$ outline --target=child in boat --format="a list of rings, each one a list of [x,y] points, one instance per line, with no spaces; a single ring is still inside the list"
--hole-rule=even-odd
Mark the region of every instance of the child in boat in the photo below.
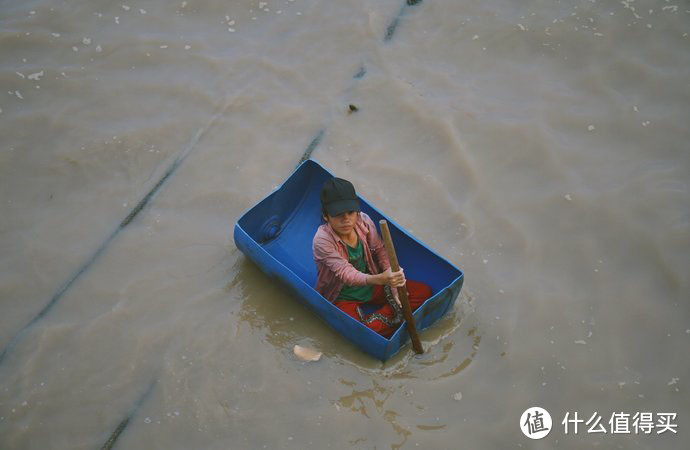
[[[317,230],[312,243],[313,256],[317,267],[317,280],[315,289],[342,311],[385,337],[390,337],[403,319],[396,288],[405,285],[407,289],[411,307],[413,311],[432,295],[430,287],[424,283],[406,280],[402,269],[393,273],[383,243],[371,218],[361,211],[354,187],[348,180],[333,178],[324,183],[321,193],[322,216],[325,222]],[[376,309],[368,314],[365,305],[376,305]]]

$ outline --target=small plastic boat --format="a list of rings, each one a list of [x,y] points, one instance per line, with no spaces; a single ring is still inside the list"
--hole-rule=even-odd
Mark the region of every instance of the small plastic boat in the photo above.
[[[330,326],[365,352],[381,360],[386,360],[397,352],[409,339],[405,323],[388,339],[376,333],[338,309],[314,289],[317,274],[312,255],[312,239],[321,221],[320,191],[324,181],[334,176],[312,159],[302,162],[283,184],[243,215],[236,223],[234,229],[234,239],[236,246],[264,272],[271,277],[277,278],[293,291],[299,298]],[[461,289],[464,278],[463,272],[422,243],[375,208],[360,196],[361,209],[377,224],[380,219],[387,220],[400,264],[405,270],[406,278],[424,282],[431,286],[433,295],[414,312],[416,327],[419,331],[434,324],[451,309]]]

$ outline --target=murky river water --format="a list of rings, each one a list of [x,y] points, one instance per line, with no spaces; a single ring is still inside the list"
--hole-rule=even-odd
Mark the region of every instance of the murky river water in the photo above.
[[[117,448],[379,448],[687,448],[690,407],[690,283],[690,3],[678,1],[477,1],[429,0],[408,6],[404,0],[138,1],[0,1],[0,448],[99,448],[108,442]],[[237,218],[287,177],[313,138],[323,129],[323,138],[312,156],[338,175],[353,181],[363,196],[465,271],[466,284],[454,311],[421,336],[428,353],[413,358],[409,346],[385,364],[370,358],[337,335],[236,250],[230,233]],[[530,440],[520,431],[520,415],[530,406],[542,406],[553,416],[552,432],[541,441]],[[598,415],[606,433],[590,432],[584,422],[577,433],[561,424],[567,413],[587,420]],[[318,363],[299,362],[291,351],[296,343],[325,352]],[[652,412],[652,432],[633,426],[634,414]],[[664,413],[676,413],[671,431],[663,429]]]

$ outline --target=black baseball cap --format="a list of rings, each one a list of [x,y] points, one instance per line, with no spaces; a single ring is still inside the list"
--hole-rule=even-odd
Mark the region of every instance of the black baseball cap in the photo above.
[[[321,201],[322,207],[327,212],[329,216],[336,216],[348,211],[360,211],[360,205],[354,187],[350,181],[335,177],[326,181],[323,185],[321,192]]]

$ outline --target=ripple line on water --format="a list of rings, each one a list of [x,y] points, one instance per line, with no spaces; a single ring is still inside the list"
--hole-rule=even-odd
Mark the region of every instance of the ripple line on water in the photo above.
[[[123,420],[122,420],[111,434],[109,438],[101,448],[101,450],[108,450],[112,449],[120,435],[128,425],[131,420],[137,413],[152,391],[156,383],[156,379],[153,379],[146,390],[133,406]]]
[[[390,41],[395,33],[400,23],[401,18],[406,14],[408,9],[412,6],[414,6],[422,2],[422,0],[406,0],[397,16],[393,19],[387,28],[386,33],[384,39],[385,42]]]
[[[40,320],[62,299],[64,295],[92,265],[100,256],[117,235],[130,224],[139,213],[145,208],[160,189],[172,176],[197,143],[201,137],[212,125],[216,121],[220,114],[216,114],[212,119],[205,127],[200,129],[190,141],[181,154],[177,157],[159,180],[137,204],[123,220],[95,251],[62,286],[57,290],[50,300],[10,341],[7,345],[0,353],[0,364],[2,364],[8,353],[14,348],[29,329]]]

